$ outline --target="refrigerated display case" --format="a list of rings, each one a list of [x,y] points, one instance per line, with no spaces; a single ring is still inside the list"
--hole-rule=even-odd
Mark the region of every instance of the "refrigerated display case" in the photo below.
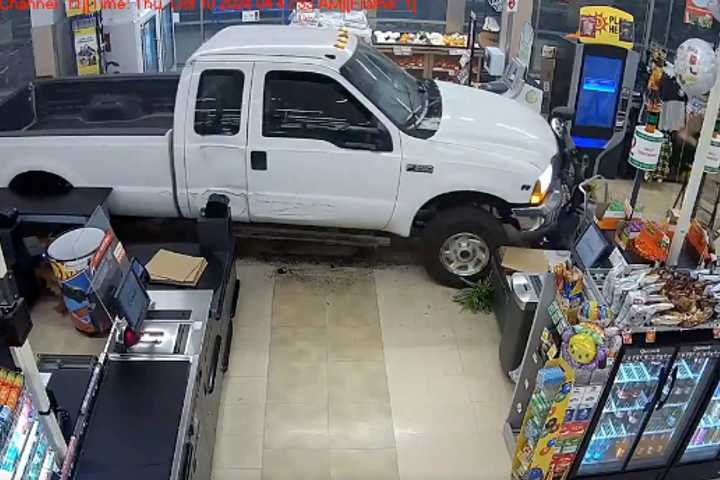
[[[638,344],[626,347],[616,363],[608,385],[593,419],[589,432],[582,444],[571,478],[615,477],[620,478],[664,478],[666,472],[685,443],[694,421],[716,379],[720,345],[710,343],[684,344],[679,340],[675,345],[671,341],[660,346],[653,344]]]
[[[710,403],[702,416],[699,424],[691,436],[689,443],[680,460],[680,464],[687,464],[695,462],[713,460],[720,456],[720,384],[715,389],[711,398]]]

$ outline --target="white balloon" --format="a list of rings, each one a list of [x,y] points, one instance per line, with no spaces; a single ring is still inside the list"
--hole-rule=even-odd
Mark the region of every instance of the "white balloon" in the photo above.
[[[681,44],[677,51],[675,63],[675,71],[677,80],[683,90],[690,97],[695,97],[704,95],[708,93],[714,84],[717,73],[717,65],[715,53],[711,44],[701,39],[694,38],[688,40]]]
[[[720,21],[720,0],[709,0],[706,8],[710,11],[715,19]]]

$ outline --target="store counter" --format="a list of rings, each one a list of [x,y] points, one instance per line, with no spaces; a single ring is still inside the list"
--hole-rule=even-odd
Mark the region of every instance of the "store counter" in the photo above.
[[[148,312],[140,342],[129,348],[110,340],[107,349],[107,361],[77,459],[73,478],[80,480],[109,480],[206,479],[210,477],[221,385],[220,358],[221,337],[210,329],[215,322],[208,314],[213,293],[208,290],[178,291],[158,291],[150,291],[151,308]]]
[[[66,192],[53,195],[40,195],[34,196],[20,195],[8,188],[0,188],[0,205],[19,210],[19,220],[26,228],[29,224],[64,225],[83,225],[90,217],[98,206],[104,206],[112,192],[112,188],[72,188]]]

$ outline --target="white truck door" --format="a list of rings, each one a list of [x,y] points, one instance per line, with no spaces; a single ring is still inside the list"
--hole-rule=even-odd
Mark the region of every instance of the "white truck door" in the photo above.
[[[198,216],[211,194],[216,193],[229,197],[233,220],[248,221],[246,156],[247,142],[247,110],[253,67],[252,62],[204,62],[195,65],[192,75],[188,105],[185,121],[185,166],[189,208],[193,216]]]
[[[338,74],[321,66],[256,62],[254,70],[247,157],[250,221],[368,229],[381,229],[389,222],[395,206],[401,167],[401,146],[398,132],[382,113]]]

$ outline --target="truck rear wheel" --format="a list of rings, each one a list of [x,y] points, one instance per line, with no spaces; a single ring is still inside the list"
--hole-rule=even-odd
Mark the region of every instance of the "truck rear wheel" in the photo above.
[[[430,276],[440,284],[451,287],[460,288],[487,276],[490,270],[490,263],[496,248],[504,242],[505,235],[502,225],[489,212],[473,207],[457,207],[440,211],[429,223],[424,234],[424,265]]]

